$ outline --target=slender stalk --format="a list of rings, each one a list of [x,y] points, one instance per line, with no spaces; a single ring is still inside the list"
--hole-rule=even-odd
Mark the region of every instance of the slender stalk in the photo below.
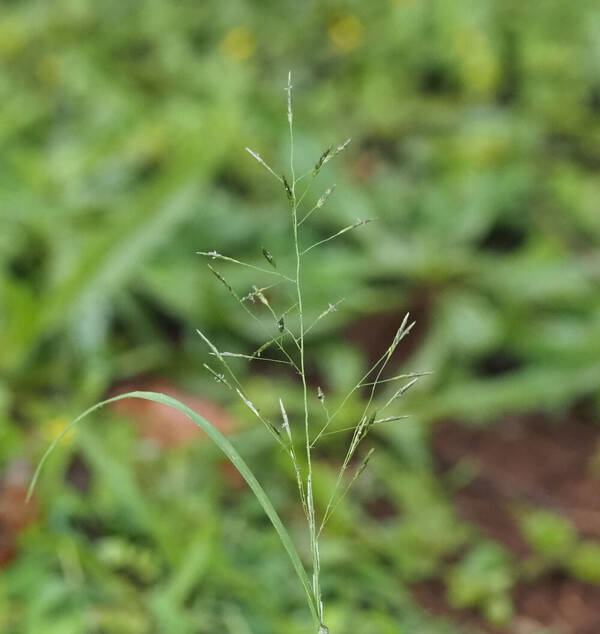
[[[205,336],[201,335],[233,381],[231,386],[225,377],[206,366],[215,377],[236,392],[246,405],[264,424],[288,454],[294,467],[301,502],[308,526],[312,564],[312,578],[310,606],[317,618],[318,634],[329,634],[324,618],[320,573],[319,538],[324,527],[367,466],[372,450],[368,452],[348,483],[341,489],[344,476],[360,444],[374,425],[401,420],[403,416],[376,417],[376,411],[371,408],[378,384],[407,378],[411,380],[396,391],[383,407],[384,410],[413,385],[422,373],[395,376],[383,380],[383,373],[401,339],[408,333],[414,324],[409,325],[407,314],[391,344],[383,354],[346,395],[332,414],[326,405],[324,392],[319,387],[318,396],[325,412],[325,423],[311,441],[305,347],[307,333],[326,315],[336,310],[342,300],[332,304],[307,326],[302,293],[302,264],[304,255],[352,230],[363,226],[373,219],[360,220],[305,248],[300,249],[299,228],[317,210],[324,206],[336,185],[329,186],[307,212],[300,214],[300,207],[312,184],[323,166],[348,146],[350,138],[336,147],[330,146],[320,155],[313,169],[303,173],[297,179],[295,169],[291,71],[286,88],[290,152],[289,162],[290,180],[282,173],[280,177],[256,152],[248,149],[249,153],[282,184],[291,208],[292,232],[295,256],[295,277],[289,277],[275,270],[266,269],[222,255],[214,251],[199,253],[204,256],[222,260],[250,268],[262,273],[279,276],[278,284],[288,282],[292,284],[296,296],[294,304],[281,314],[275,310],[263,292],[273,285],[261,289],[254,287],[253,293],[241,299],[222,275],[210,267],[214,275],[221,281],[249,315],[262,324],[257,316],[249,308],[246,300],[258,301],[265,306],[273,318],[279,334],[271,338],[252,355],[219,352]],[[301,378],[303,401],[304,440],[306,459],[305,477],[296,453],[292,431],[282,400],[279,400],[283,422],[280,430],[265,419],[246,396],[227,363],[226,356],[263,360],[290,365]],[[313,485],[312,451],[321,436],[344,432],[352,431],[352,437],[323,516],[317,529]],[[360,388],[369,388],[368,399],[357,425],[332,431],[326,430],[343,409],[349,398]],[[272,345],[277,346],[285,359],[262,358],[261,353]],[[298,332],[292,332],[284,317],[297,308]],[[293,355],[284,347],[283,341],[289,335],[295,347]],[[311,179],[300,196],[298,183],[312,173]],[[263,248],[263,254],[272,266],[276,268],[272,255]]]
[[[308,393],[305,366],[304,315],[301,285],[301,255],[298,236],[298,205],[296,195],[296,183],[294,161],[293,111],[291,95],[292,89],[290,70],[288,77],[287,95],[288,99],[287,116],[288,120],[290,140],[290,168],[292,177],[291,190],[291,199],[294,245],[296,261],[296,271],[295,280],[299,318],[299,330],[298,343],[300,351],[300,372],[303,390],[304,425],[307,468],[306,494],[313,573],[313,592],[318,614],[323,628],[323,608],[320,585],[320,565],[313,492],[311,448],[309,424]]]
[[[265,274],[274,275],[279,277],[286,281],[293,283],[295,280],[282,274],[278,271],[261,267],[248,263],[220,254],[215,251],[207,252],[199,251],[195,254],[216,259],[226,261],[237,264],[244,267],[252,269]]]
[[[332,235],[326,238],[315,243],[302,251],[301,255],[304,255],[314,248],[319,246],[340,236],[349,231],[365,225],[373,221],[377,220],[377,218],[370,218],[372,219],[359,220],[355,223],[344,228]]]

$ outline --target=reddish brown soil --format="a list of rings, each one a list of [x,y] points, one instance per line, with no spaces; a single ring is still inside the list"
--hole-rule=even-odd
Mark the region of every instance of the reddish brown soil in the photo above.
[[[112,404],[111,408],[117,412],[131,418],[138,427],[142,436],[152,441],[161,447],[171,447],[190,444],[203,436],[202,432],[194,422],[183,414],[166,405],[139,399],[126,399]],[[237,424],[221,406],[180,389],[165,379],[151,377],[149,378],[140,378],[130,382],[121,384],[111,391],[110,396],[136,390],[164,393],[180,401],[207,419],[223,433],[229,435],[235,430]]]
[[[433,437],[433,450],[442,472],[461,461],[467,460],[477,469],[478,477],[456,494],[456,500],[460,513],[468,519],[479,523],[494,537],[501,541],[518,555],[527,554],[527,547],[520,536],[509,509],[510,503],[524,502],[549,509],[566,516],[573,521],[581,535],[600,540],[600,475],[596,462],[600,449],[600,426],[570,420],[564,424],[552,424],[536,418],[508,420],[483,430],[447,423],[439,426]]]
[[[457,464],[469,464],[476,474],[473,480],[452,494],[459,514],[464,519],[479,526],[483,533],[502,543],[519,558],[529,556],[530,549],[520,532],[514,517],[514,506],[526,504],[546,508],[570,518],[583,537],[600,540],[600,477],[597,464],[600,446],[600,427],[570,419],[559,424],[532,417],[511,419],[484,429],[472,428],[450,423],[439,424],[433,435],[432,445],[442,480]],[[508,628],[493,628],[474,612],[451,610],[445,602],[443,583],[436,581],[419,584],[412,589],[418,602],[434,614],[448,618],[463,626],[492,634],[600,634],[600,587],[587,584],[556,573],[517,586],[514,591],[516,617]]]
[[[404,339],[396,351],[392,360],[389,365],[390,370],[402,364],[416,351],[427,333],[428,319],[433,290],[424,290],[419,295],[412,297],[406,307],[383,313],[369,315],[354,322],[345,331],[346,338],[356,346],[367,354],[371,364],[375,363],[392,342],[407,312],[410,317],[409,321],[416,322],[409,336]]]
[[[418,584],[413,587],[413,595],[419,604],[429,612],[441,618],[449,619],[459,626],[469,628],[469,632],[481,632],[487,634],[598,634],[600,630],[600,589],[559,575],[547,575],[533,582],[520,584],[515,588],[514,595],[516,617],[509,626],[500,628],[490,625],[484,618],[469,610],[453,610],[447,604],[444,598],[444,587],[442,582],[434,581]]]
[[[173,408],[153,402],[136,399],[129,399],[112,403],[113,410],[130,418],[138,426],[141,436],[151,441],[161,448],[168,448],[190,444],[202,440],[203,434],[196,424],[186,416]],[[232,434],[239,425],[220,405],[180,389],[164,378],[142,378],[120,385],[111,391],[111,396],[133,390],[152,391],[167,394],[180,401],[207,419],[225,435]],[[245,490],[246,484],[239,472],[228,460],[224,459],[220,464],[219,471],[225,482],[235,491]]]
[[[9,466],[0,482],[0,568],[11,562],[17,554],[17,535],[36,519],[38,514],[38,508],[35,497],[26,503],[27,488],[31,475],[29,468],[23,463],[15,462]]]

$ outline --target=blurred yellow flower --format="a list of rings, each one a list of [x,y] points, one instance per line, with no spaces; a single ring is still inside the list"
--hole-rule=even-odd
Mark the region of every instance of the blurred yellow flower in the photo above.
[[[254,36],[248,28],[244,27],[236,27],[229,30],[221,42],[220,49],[223,54],[229,59],[236,62],[242,62],[248,60],[254,55],[256,48],[256,41]]]
[[[499,78],[499,65],[486,33],[476,27],[466,27],[457,31],[454,37],[454,47],[461,60],[461,72],[465,84],[468,90],[475,94],[490,95],[494,90]]]
[[[335,47],[342,52],[350,52],[358,47],[362,43],[363,35],[363,26],[360,20],[354,14],[349,14],[336,19],[329,27],[328,32],[330,40]]]
[[[0,24],[0,56],[8,58],[21,52],[26,44],[26,35],[24,25],[7,19]]]
[[[64,430],[70,422],[66,417],[61,416],[49,420],[44,427],[44,432],[47,440],[50,442],[54,441]],[[61,442],[72,442],[72,431],[69,431],[63,438]]]

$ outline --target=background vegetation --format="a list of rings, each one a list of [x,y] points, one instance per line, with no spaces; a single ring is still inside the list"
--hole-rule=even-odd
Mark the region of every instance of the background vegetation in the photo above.
[[[259,263],[263,244],[285,268],[292,260],[287,213],[276,182],[263,177],[243,148],[249,145],[273,165],[287,164],[284,87],[289,67],[296,76],[295,132],[299,164],[310,167],[326,146],[354,138],[345,154],[327,166],[327,181],[339,185],[312,229],[318,239],[360,218],[378,216],[380,220],[317,253],[305,275],[308,300],[316,307],[347,298],[311,340],[310,373],[332,394],[346,386],[387,344],[407,309],[419,322],[397,359],[396,370],[435,370],[402,404],[412,417],[375,433],[376,454],[352,497],[344,503],[323,544],[323,579],[332,633],[441,633],[493,627],[502,632],[519,632],[519,584],[554,574],[592,593],[600,577],[600,556],[593,532],[544,498],[532,500],[508,484],[511,512],[529,549],[524,555],[462,513],[454,495],[478,477],[479,462],[461,458],[441,467],[435,439],[440,422],[451,420],[486,430],[536,417],[553,429],[574,419],[591,439],[581,468],[590,479],[599,473],[600,453],[596,452],[600,372],[600,77],[600,10],[594,2],[435,0],[293,2],[10,0],[0,10],[0,563],[0,632],[47,634],[156,632],[258,634],[306,632],[310,619],[281,548],[254,500],[207,443],[155,409],[114,409],[98,415],[69,439],[49,464],[33,505],[23,506],[23,490],[37,457],[74,414],[123,385],[164,389],[184,396],[227,430],[303,543],[292,475],[262,432],[201,368],[206,353],[194,330],[199,325],[224,349],[252,351],[263,339],[194,252],[213,249]],[[299,402],[298,387],[289,379],[244,366],[256,401],[268,409],[274,388]],[[447,606],[440,612],[426,604],[417,588],[434,588]],[[334,478],[325,454],[316,466],[324,484]],[[233,268],[227,275],[240,288],[256,281]],[[563,623],[565,633],[589,631]],[[510,472],[510,452],[500,462]],[[466,613],[471,625],[455,625]]]

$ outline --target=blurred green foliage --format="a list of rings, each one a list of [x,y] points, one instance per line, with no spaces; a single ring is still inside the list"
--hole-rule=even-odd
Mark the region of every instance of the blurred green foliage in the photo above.
[[[535,551],[544,558],[551,560],[561,560],[568,556],[574,549],[577,537],[577,532],[570,522],[564,518],[551,512],[541,510],[532,512],[526,515],[523,521],[523,532]]]
[[[505,624],[509,622],[512,615],[511,599],[509,593],[516,576],[511,562],[505,551],[497,543],[481,543],[476,546],[456,565],[449,572],[447,582],[450,603],[457,607],[481,606],[487,618],[494,624]]]
[[[377,458],[333,522],[322,553],[331,632],[453,632],[416,609],[405,584],[442,575],[454,604],[478,607],[497,623],[510,617],[508,591],[515,578],[498,552],[458,518],[435,475],[428,443],[428,424],[449,416],[476,423],[533,410],[560,413],[584,397],[597,409],[600,374],[600,185],[596,176],[600,162],[600,9],[595,3],[405,0],[381,2],[220,2],[10,0],[0,7],[0,351],[0,464],[5,473],[22,460],[32,462],[63,425],[119,381],[143,375],[166,376],[183,388],[228,405],[241,421],[239,445],[302,542],[293,482],[262,437],[244,427],[243,416],[201,369],[202,347],[193,330],[199,324],[225,349],[252,351],[263,341],[259,327],[245,319],[194,253],[210,249],[259,263],[264,244],[283,270],[292,262],[287,216],[279,191],[242,149],[248,145],[277,167],[288,164],[283,89],[288,68],[294,69],[297,161],[308,169],[327,145],[354,138],[346,155],[326,166],[314,196],[336,181],[338,188],[307,230],[307,240],[323,238],[359,217],[381,219],[316,253],[306,272],[307,300],[317,313],[344,296],[343,307],[313,332],[311,366],[333,393],[367,367],[367,353],[349,342],[347,325],[382,313],[381,331],[409,308],[421,324],[402,363],[407,369],[436,371],[405,403],[412,420],[377,432]],[[236,492],[215,474],[219,458],[204,444],[159,453],[140,441],[124,418],[102,413],[55,456],[40,486],[41,519],[20,536],[19,555],[0,575],[0,631],[10,633],[137,632],[305,633],[309,619],[278,544],[248,492]],[[563,551],[563,530],[537,518],[526,531],[541,554]],[[583,579],[598,581],[596,545],[579,543],[564,566]],[[287,378],[252,375],[252,389],[268,408],[274,385],[292,402],[299,397]],[[375,520],[367,504],[384,498],[396,508],[390,518]],[[258,281],[246,271],[228,270],[228,280],[243,290]],[[72,486],[77,460],[87,465],[89,484]],[[473,540],[478,543],[448,573],[446,561]],[[325,459],[317,465],[323,484],[333,479]]]

